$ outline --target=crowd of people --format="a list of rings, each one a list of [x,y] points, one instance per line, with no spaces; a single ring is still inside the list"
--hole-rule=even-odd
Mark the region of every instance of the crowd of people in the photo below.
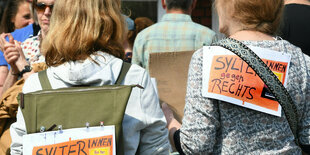
[[[310,154],[310,106],[307,101],[310,97],[310,74],[309,39],[305,39],[310,33],[309,22],[310,0],[215,0],[214,5],[219,18],[219,31],[227,37],[237,41],[246,46],[263,48],[276,54],[284,53],[290,55],[290,62],[288,70],[286,90],[291,98],[295,108],[296,120],[296,135],[285,111],[278,117],[232,104],[224,101],[203,96],[204,65],[208,55],[204,54],[203,46],[211,46],[217,43],[216,33],[209,28],[192,21],[191,15],[197,4],[197,0],[160,0],[166,13],[159,22],[155,23],[147,17],[139,17],[133,20],[121,12],[121,0],[0,0],[0,23],[0,51],[0,154],[23,154],[23,144],[22,137],[27,134],[25,121],[16,97],[20,93],[28,93],[43,90],[37,73],[45,69],[52,89],[66,88],[84,85],[91,86],[113,85],[119,76],[124,61],[132,64],[121,85],[139,85],[143,88],[133,88],[126,107],[123,124],[124,154],[170,154],[174,152],[182,154]],[[149,55],[154,52],[197,51],[193,54],[189,67],[183,122],[178,122],[167,103],[161,103],[149,75]],[[252,84],[257,81],[247,81]]]

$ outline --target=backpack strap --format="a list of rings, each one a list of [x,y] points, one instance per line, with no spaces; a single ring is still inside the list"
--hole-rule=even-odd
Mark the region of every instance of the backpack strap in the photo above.
[[[297,133],[297,125],[298,121],[297,110],[296,105],[294,104],[292,99],[290,95],[286,89],[276,76],[270,69],[252,50],[242,43],[241,42],[231,38],[227,38],[219,41],[211,45],[218,46],[220,46],[224,48],[229,50],[238,56],[250,66],[262,80],[268,87],[269,89],[274,95],[277,100],[281,106],[283,110],[293,134],[294,135],[296,144],[299,145],[299,143]]]
[[[131,64],[126,62],[123,62],[120,73],[115,83],[117,85],[121,85],[121,83],[124,79],[131,66]]]
[[[52,88],[47,76],[47,71],[45,70],[38,72],[39,81],[40,81],[42,88],[42,90],[52,89]]]

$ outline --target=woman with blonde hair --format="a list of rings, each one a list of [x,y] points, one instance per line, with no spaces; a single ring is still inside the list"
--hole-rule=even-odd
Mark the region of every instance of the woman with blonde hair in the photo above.
[[[177,122],[168,106],[164,103],[163,110],[167,120],[170,140],[174,143],[177,150],[182,153],[189,154],[292,154],[301,154],[302,150],[309,153],[310,139],[310,107],[308,103],[310,95],[310,82],[309,72],[310,58],[304,54],[299,48],[275,36],[278,28],[283,8],[283,0],[215,0],[215,4],[219,17],[219,23],[220,31],[232,40],[252,47],[259,47],[276,55],[289,54],[291,58],[286,89],[293,100],[293,103],[296,107],[297,136],[295,137],[295,130],[291,130],[289,121],[292,117],[287,117],[284,111],[279,117],[250,109],[223,101],[223,98],[219,99],[213,99],[203,96],[203,75],[205,75],[204,64],[208,62],[208,56],[203,49],[196,51],[193,55],[189,69],[187,88],[186,102],[182,124]],[[248,83],[256,83],[259,81],[249,80]],[[242,46],[235,46],[236,49]]]
[[[122,46],[125,29],[124,19],[121,13],[119,0],[57,0],[51,18],[51,23],[47,35],[43,40],[41,49],[45,55],[46,63],[48,67],[47,71],[47,75],[53,89],[68,87],[79,85],[97,86],[114,84],[120,72],[123,61],[124,54]],[[168,136],[168,132],[166,128],[166,121],[158,102],[159,102],[149,76],[145,70],[136,65],[132,65],[129,70],[122,84],[126,85],[137,84],[141,85],[145,89],[133,88],[127,105],[123,122],[123,127],[124,149],[125,154],[167,154],[169,150]],[[11,151],[12,154],[21,154],[22,148],[22,144],[21,137],[26,134],[23,116],[20,109],[17,114],[17,122],[11,125],[11,131],[12,140]],[[23,88],[23,93],[27,93],[42,90],[37,73],[34,73],[27,79]]]

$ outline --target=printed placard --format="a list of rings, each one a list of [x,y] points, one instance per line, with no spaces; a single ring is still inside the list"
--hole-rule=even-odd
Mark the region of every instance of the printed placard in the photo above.
[[[202,96],[220,100],[248,108],[259,111],[277,116],[281,116],[281,107],[273,95],[268,89],[268,88],[250,66],[239,57],[228,50],[221,47],[211,46],[204,47],[203,60],[203,81]],[[268,66],[286,87],[287,77],[290,59],[290,55],[266,49],[249,46]]]
[[[116,155],[115,144],[115,126],[105,126],[103,127],[96,127],[68,129],[67,130],[47,132],[41,133],[30,134],[23,136],[23,150],[24,154],[41,155],[48,155],[52,154],[62,155],[68,154],[77,155]]]

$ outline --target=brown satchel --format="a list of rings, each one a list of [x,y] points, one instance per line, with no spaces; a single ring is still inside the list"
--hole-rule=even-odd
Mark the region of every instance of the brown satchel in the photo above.
[[[2,155],[9,154],[11,142],[10,131],[10,125],[16,121],[16,117],[18,106],[18,102],[17,97],[20,92],[22,92],[22,89],[25,81],[23,78],[19,80],[3,94],[3,95],[0,102],[0,155]],[[35,73],[46,69],[48,67],[43,63],[39,63],[31,65]]]

